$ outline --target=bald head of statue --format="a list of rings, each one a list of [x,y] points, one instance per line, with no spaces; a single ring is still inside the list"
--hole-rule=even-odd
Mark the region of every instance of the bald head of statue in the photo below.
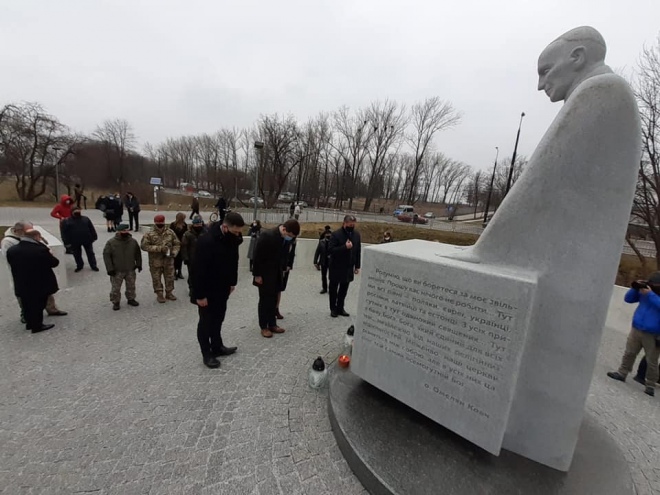
[[[601,34],[592,27],[585,26],[570,30],[552,42],[541,54],[538,61],[538,91],[544,90],[552,102],[567,100],[576,87],[587,78],[598,73],[610,72],[604,62],[606,53],[606,44]]]

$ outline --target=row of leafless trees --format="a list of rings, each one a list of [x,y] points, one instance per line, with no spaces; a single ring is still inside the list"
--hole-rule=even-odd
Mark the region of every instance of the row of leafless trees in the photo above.
[[[8,104],[0,110],[0,171],[15,178],[18,197],[30,201],[44,194],[57,169],[64,184],[69,188],[76,182],[112,191],[132,190],[146,196],[149,177],[161,177],[167,187],[178,187],[184,182],[229,198],[243,198],[256,188],[268,207],[275,204],[282,193],[313,204],[352,209],[374,210],[388,200],[411,204],[419,201],[452,204],[467,201],[476,207],[485,204],[490,177],[441,153],[434,144],[436,136],[460,123],[460,114],[446,101],[433,97],[407,107],[394,101],[374,102],[366,107],[353,110],[343,107],[332,113],[322,113],[306,122],[300,122],[292,116],[264,115],[249,129],[222,129],[214,133],[170,138],[158,144],[146,144],[141,153],[137,151],[137,140],[129,122],[119,119],[104,121],[90,137],[74,134],[36,103]],[[499,174],[490,204],[496,205],[504,192]],[[256,149],[255,142],[263,142],[263,147]]]
[[[642,125],[642,155],[635,198],[632,212],[633,218],[647,229],[649,238],[655,243],[656,255],[656,269],[660,269],[660,113],[660,37],[654,45],[643,48],[633,76],[632,83],[638,103]],[[646,258],[642,255],[629,235],[627,240],[640,259],[643,265],[647,264]]]

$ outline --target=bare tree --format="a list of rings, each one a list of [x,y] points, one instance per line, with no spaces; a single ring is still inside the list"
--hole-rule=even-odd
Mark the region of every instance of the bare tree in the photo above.
[[[353,200],[356,194],[356,185],[361,174],[363,165],[368,152],[368,146],[377,128],[369,119],[368,112],[362,109],[357,111],[352,115],[347,107],[341,107],[334,115],[334,125],[336,140],[331,141],[334,149],[342,157],[344,166],[340,180],[338,184],[337,200],[340,205],[346,195],[349,202],[348,209],[352,209]]]
[[[656,252],[656,269],[660,269],[660,205],[659,201],[660,193],[660,44],[660,37],[654,46],[643,48],[636,68],[633,87],[639,107],[642,127],[642,154],[635,197],[632,210],[632,216],[640,221],[648,230],[649,236],[655,244]],[[626,239],[638,256],[642,265],[646,267],[647,261],[635,245],[631,237],[627,234]]]
[[[67,128],[54,117],[46,113],[40,105],[35,103],[26,103],[19,105],[6,105],[0,112],[0,153],[4,169],[16,178],[15,187],[20,200],[31,201],[45,193],[48,179],[54,177],[55,171],[72,153],[77,140],[67,135]]]
[[[391,155],[398,153],[404,130],[408,122],[405,106],[400,106],[394,101],[387,100],[383,102],[373,102],[367,112],[367,117],[374,127],[373,137],[367,149],[369,166],[366,181],[367,187],[365,199],[364,211],[368,211],[374,198],[382,194],[384,186],[384,179],[386,167],[393,163]]]
[[[414,163],[408,183],[407,202],[413,205],[418,196],[418,176],[424,159],[432,144],[434,136],[439,132],[457,125],[460,121],[461,116],[450,103],[442,100],[438,97],[431,97],[422,102],[416,103],[412,108],[411,120],[413,128],[413,132],[409,140],[414,152]]]
[[[136,139],[132,127],[128,121],[124,119],[105,120],[93,133],[93,137],[105,144],[107,152],[107,161],[109,170],[112,170],[112,177],[116,177],[116,182],[121,190],[125,180],[126,169],[125,169],[128,153],[133,150],[136,143]]]
[[[300,162],[300,155],[297,151],[299,137],[299,133],[297,121],[291,115],[281,119],[276,115],[262,116],[259,121],[259,131],[264,143],[262,170],[259,176],[261,181],[260,190],[266,207],[273,205],[284,187],[291,173]]]

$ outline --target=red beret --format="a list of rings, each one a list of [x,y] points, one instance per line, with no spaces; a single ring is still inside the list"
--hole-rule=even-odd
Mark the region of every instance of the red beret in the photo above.
[[[154,223],[164,223],[165,221],[165,216],[160,214],[154,217]]]

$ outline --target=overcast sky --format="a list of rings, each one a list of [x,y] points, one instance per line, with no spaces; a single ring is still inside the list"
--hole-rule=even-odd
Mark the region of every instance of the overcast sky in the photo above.
[[[36,101],[74,130],[89,133],[104,119],[120,117],[130,121],[140,142],[156,143],[168,137],[214,131],[222,127],[248,126],[264,113],[291,113],[301,120],[346,105],[353,109],[387,97],[409,105],[432,95],[450,101],[464,115],[460,126],[437,136],[436,147],[449,156],[478,168],[491,167],[498,145],[501,158],[512,154],[520,113],[525,111],[519,153],[530,155],[562,104],[551,104],[543,93],[537,91],[536,61],[543,48],[563,32],[586,23],[599,29],[608,43],[607,63],[616,70],[633,68],[643,45],[655,43],[660,29],[660,0],[557,0],[548,3],[531,0],[392,1],[385,0],[0,0],[0,102]]]

